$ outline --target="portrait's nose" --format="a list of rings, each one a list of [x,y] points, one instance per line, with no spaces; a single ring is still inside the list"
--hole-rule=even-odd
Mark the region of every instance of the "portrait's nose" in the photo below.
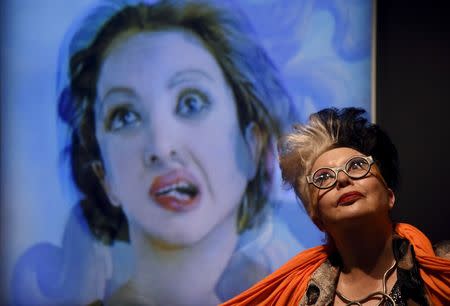
[[[179,147],[180,142],[178,141],[177,132],[174,128],[168,121],[166,123],[156,120],[149,126],[144,141],[143,156],[144,166],[149,167],[159,165],[167,165],[171,163],[182,163],[181,151]]]
[[[177,151],[174,150],[164,151],[152,149],[147,149],[143,151],[145,152],[143,157],[145,167],[152,167],[160,165],[167,165],[171,163],[176,163],[176,162],[180,163],[181,161],[178,155]]]

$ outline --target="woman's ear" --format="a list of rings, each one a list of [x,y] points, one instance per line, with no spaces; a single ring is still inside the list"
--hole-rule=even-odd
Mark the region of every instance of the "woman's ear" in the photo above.
[[[105,173],[104,168],[100,160],[96,160],[91,162],[91,168],[92,170],[99,180],[100,183],[110,202],[113,206],[119,207],[120,205],[120,201],[119,201],[117,196],[112,192],[112,189],[105,175]]]
[[[252,121],[246,127],[244,133],[244,137],[248,147],[250,155],[250,161],[248,171],[248,179],[253,179],[257,173],[258,165],[259,161],[261,157],[262,148],[261,137],[261,132],[260,128],[258,124]]]
[[[317,207],[319,198],[318,189],[317,189],[311,185],[309,187],[308,186],[310,194],[309,205],[311,205],[309,215],[314,224],[318,227],[320,231],[324,232],[325,230],[323,222],[321,221],[320,214]]]
[[[311,218],[313,222],[318,228],[320,231],[324,232],[324,227],[322,222],[318,216],[316,215],[314,216],[311,217]]]
[[[393,191],[391,191],[393,190],[389,188],[387,189],[388,193],[389,205],[389,210],[392,210],[393,206],[394,208],[395,200],[395,195]]]

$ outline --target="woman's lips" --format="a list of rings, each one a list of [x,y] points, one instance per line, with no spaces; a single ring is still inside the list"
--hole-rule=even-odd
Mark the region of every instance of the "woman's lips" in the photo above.
[[[163,175],[155,177],[150,187],[149,194],[150,196],[157,204],[166,209],[175,212],[184,212],[189,211],[195,208],[199,202],[200,196],[199,184],[197,182],[194,177],[185,171],[177,169],[166,173]]]
[[[349,205],[353,203],[359,199],[363,197],[363,196],[361,193],[357,192],[349,192],[344,194],[339,198],[337,203],[339,207],[340,206]]]

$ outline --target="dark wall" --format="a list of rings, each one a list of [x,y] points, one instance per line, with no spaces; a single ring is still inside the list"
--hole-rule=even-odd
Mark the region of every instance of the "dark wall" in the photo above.
[[[450,100],[450,12],[445,1],[379,0],[377,7],[377,62],[376,66],[377,98],[376,105],[377,121],[391,136],[399,151],[402,180],[401,187],[393,214],[395,220],[408,222],[420,228],[434,242],[450,239],[450,116],[449,108]]]

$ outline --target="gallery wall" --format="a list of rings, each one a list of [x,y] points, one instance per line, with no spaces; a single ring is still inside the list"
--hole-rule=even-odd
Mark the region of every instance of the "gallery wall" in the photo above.
[[[399,150],[402,182],[393,215],[396,219],[414,224],[424,231],[434,243],[450,239],[450,200],[449,196],[450,172],[450,124],[449,112],[450,106],[450,24],[448,16],[448,3],[444,1],[435,1],[428,3],[421,1],[401,1],[380,0],[377,7],[377,46],[376,69],[377,92],[376,106],[377,120],[392,137]]]

